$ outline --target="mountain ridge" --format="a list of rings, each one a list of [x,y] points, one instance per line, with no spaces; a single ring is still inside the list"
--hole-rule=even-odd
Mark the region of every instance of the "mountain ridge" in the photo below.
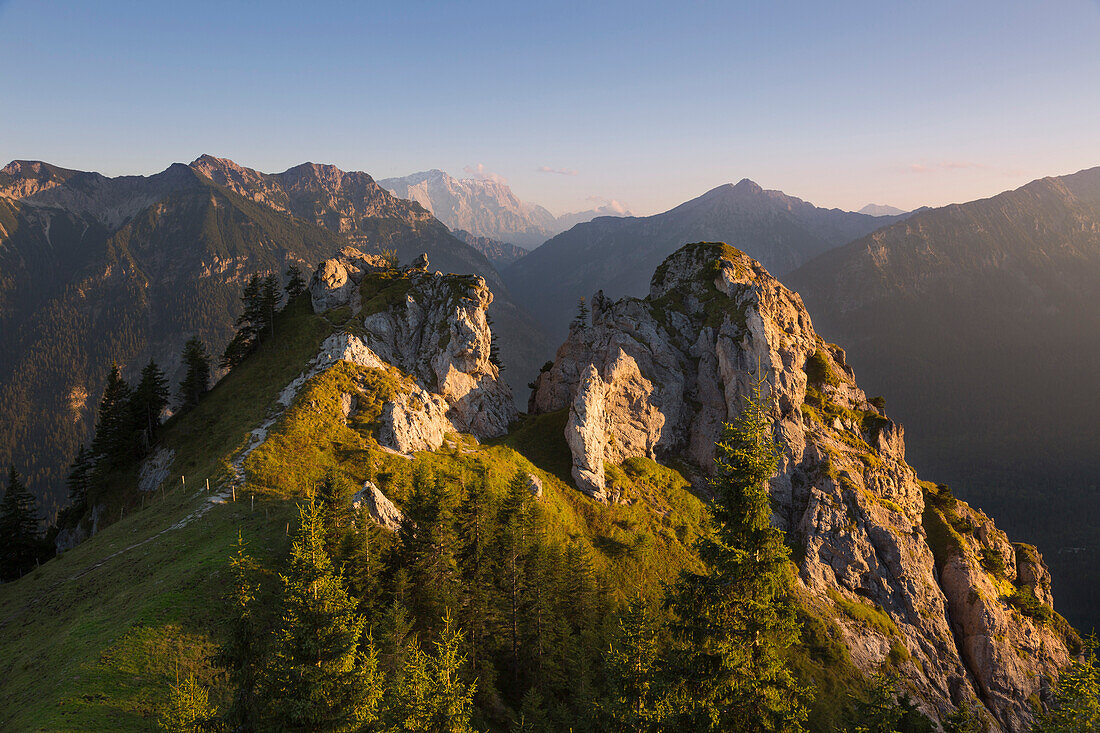
[[[685,241],[734,241],[780,276],[827,249],[844,244],[896,219],[871,217],[835,209],[824,209],[779,191],[767,190],[746,178],[737,183],[722,184],[667,211],[646,217],[598,218],[561,233],[503,271],[505,281],[525,306],[553,336],[563,337],[577,300],[603,288],[613,299],[626,295],[642,295],[648,290],[648,274]]]
[[[1100,167],[1064,176],[1043,178],[985,199],[916,212],[905,220],[818,257],[784,278],[812,309],[821,332],[844,345],[870,390],[890,394],[894,413],[915,431],[910,447],[912,463],[941,480],[965,487],[965,496],[996,513],[1007,527],[1052,547],[1084,547],[1085,551],[1050,554],[1067,617],[1084,626],[1098,622],[1094,610],[1100,601],[1087,579],[1100,569],[1096,533],[1078,517],[1089,516],[1097,507],[1092,494],[1097,469],[1095,415],[1100,406],[1091,366],[1100,356]],[[1042,501],[1050,511],[1037,514],[1030,508]]]
[[[486,276],[498,293],[494,309],[511,380],[534,368],[545,349],[537,329],[513,303],[494,268],[480,253],[458,240],[419,205],[392,197],[363,172],[346,174],[334,166],[299,165],[281,174],[263,174],[220,157],[202,156],[191,165],[176,163],[156,175],[112,178],[38,162],[12,162],[0,174],[0,324],[5,341],[0,351],[0,460],[17,463],[35,491],[57,505],[63,499],[64,466],[91,430],[96,402],[112,359],[119,361],[130,379],[151,356],[176,380],[182,341],[196,332],[216,355],[232,335],[241,289],[249,274],[281,273],[293,262],[310,269],[349,242],[371,249],[394,248],[406,262],[427,251],[437,268]]]

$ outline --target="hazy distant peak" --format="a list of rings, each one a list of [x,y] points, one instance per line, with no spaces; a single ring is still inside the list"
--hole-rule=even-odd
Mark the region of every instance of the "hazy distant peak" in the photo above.
[[[733,189],[742,192],[757,194],[762,193],[763,191],[762,187],[753,181],[747,178],[742,178],[736,185],[732,186]]]
[[[870,203],[858,210],[858,213],[873,216],[895,216],[904,214],[909,212],[889,205],[877,204]]]

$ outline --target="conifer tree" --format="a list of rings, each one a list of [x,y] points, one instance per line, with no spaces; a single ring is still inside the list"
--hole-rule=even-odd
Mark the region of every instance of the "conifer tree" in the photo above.
[[[281,297],[279,280],[276,274],[272,273],[262,279],[260,283],[259,294],[259,321],[254,324],[257,339],[263,339],[274,336],[274,320]]]
[[[943,719],[943,733],[987,733],[989,728],[988,724],[982,717],[980,703],[973,703],[965,701]]]
[[[160,424],[160,415],[169,404],[169,394],[168,381],[160,367],[151,359],[142,371],[140,381],[134,391],[131,401],[135,424],[143,434],[143,445],[146,449],[156,441]]]
[[[394,692],[394,697],[387,712],[387,730],[430,733],[472,733],[470,722],[476,683],[464,683],[461,673],[466,658],[461,651],[463,636],[449,615],[443,619],[442,631],[432,653],[426,653],[414,642],[408,649],[403,670]]]
[[[216,712],[209,702],[209,691],[196,680],[195,674],[189,674],[182,680],[177,680],[170,690],[167,707],[163,712],[159,721],[161,729],[169,733],[195,733],[205,728],[201,727],[214,716]]]
[[[418,618],[433,621],[453,612],[457,605],[459,581],[456,556],[458,542],[454,531],[453,505],[454,499],[447,484],[437,481],[434,477],[418,476],[415,480],[412,495],[405,506],[405,517],[398,534],[399,553],[403,566],[407,569],[409,584],[409,608]]]
[[[78,511],[86,505],[93,466],[90,452],[81,443],[70,469],[66,482],[71,506]]]
[[[187,409],[197,405],[202,396],[209,390],[211,373],[210,360],[205,345],[198,336],[192,336],[185,344],[182,356],[182,361],[186,369],[185,376],[178,389],[178,401],[181,409]]]
[[[99,478],[108,471],[121,465],[133,457],[136,431],[131,402],[132,393],[129,386],[122,377],[120,368],[116,362],[112,367],[98,410],[95,433],[91,446],[91,452],[96,465],[96,473]]]
[[[466,634],[468,662],[472,673],[479,681],[477,692],[479,705],[501,707],[496,688],[496,668],[493,662],[494,642],[499,636],[499,612],[494,583],[495,559],[492,544],[496,532],[495,509],[483,480],[470,487],[457,512],[458,554],[457,559],[462,579],[463,596],[457,618]]]
[[[306,291],[307,286],[300,269],[297,265],[292,263],[287,269],[285,274],[289,278],[285,288],[288,303],[293,300]]]
[[[498,556],[499,568],[499,586],[504,598],[508,624],[507,635],[510,647],[510,666],[513,685],[518,686],[520,675],[520,618],[521,594],[525,570],[527,539],[530,528],[531,511],[530,507],[531,497],[527,487],[526,475],[518,470],[509,483],[501,504],[498,523],[500,528]]]
[[[254,579],[259,568],[247,554],[243,539],[238,532],[236,552],[230,562],[232,584],[227,599],[229,607],[228,621],[224,643],[220,645],[214,658],[215,664],[224,669],[233,694],[229,706],[224,715],[224,720],[232,730],[256,730],[262,715],[259,705],[258,686],[265,661],[263,645],[263,631],[258,614],[258,585]]]
[[[12,465],[9,472],[6,489],[0,505],[0,579],[7,581],[17,579],[35,566],[39,548],[39,518],[34,499]]]
[[[588,325],[590,310],[585,298],[581,297],[578,301],[577,306],[577,312],[572,322],[572,326],[575,328],[583,328]]]
[[[287,575],[282,576],[284,591],[282,624],[274,639],[272,653],[262,683],[261,708],[264,712],[263,728],[282,731],[348,731],[357,729],[375,718],[382,691],[382,680],[377,669],[377,657],[369,636],[363,639],[365,620],[356,614],[354,601],[347,595],[324,547],[323,514],[318,503],[312,502],[301,510],[301,526],[293,543]]]
[[[608,693],[604,707],[611,730],[617,733],[640,733],[660,730],[663,717],[659,661],[660,645],[657,623],[644,599],[637,597],[631,600],[618,622],[612,641],[605,653],[605,666],[608,685]]]
[[[873,676],[867,699],[856,701],[856,724],[855,733],[896,733],[905,713],[896,700],[897,688],[896,679],[889,675],[880,673]]]
[[[326,471],[317,489],[316,499],[321,508],[325,533],[325,548],[333,557],[338,550],[344,535],[352,527],[354,519],[354,511],[351,503],[354,492],[350,484],[339,471],[330,467]]]
[[[800,632],[790,594],[790,580],[787,568],[789,552],[778,529],[771,525],[769,482],[778,467],[779,454],[765,400],[761,394],[762,381],[756,384],[739,417],[725,427],[716,448],[716,471],[710,485],[716,499],[709,508],[710,528],[697,542],[705,572],[684,571],[669,595],[674,618],[671,629],[677,642],[675,671],[681,682],[676,698],[681,726],[699,730],[800,731],[808,713],[800,700],[807,692],[798,686],[784,660],[785,650],[797,642]]]
[[[1038,733],[1094,733],[1100,730],[1100,666],[1097,659],[1097,639],[1093,634],[1086,638],[1081,659],[1073,661],[1061,671],[1051,705],[1037,717],[1035,728]]]

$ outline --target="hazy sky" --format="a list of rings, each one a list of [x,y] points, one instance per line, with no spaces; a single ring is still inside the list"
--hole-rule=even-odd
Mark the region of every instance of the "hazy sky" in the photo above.
[[[638,213],[659,212],[718,185],[746,177],[821,205],[855,209],[871,201],[909,208],[989,196],[1032,179],[1100,165],[1100,5],[1099,0],[954,2],[461,2],[206,2],[0,0],[0,159],[34,158],[108,174],[149,173],[207,152],[270,172],[308,160],[364,170],[379,178],[431,168],[479,170],[504,177],[519,196],[559,212],[589,208],[601,198],[621,200]]]

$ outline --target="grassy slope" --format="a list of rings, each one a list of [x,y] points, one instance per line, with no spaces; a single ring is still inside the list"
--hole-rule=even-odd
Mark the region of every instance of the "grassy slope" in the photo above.
[[[612,577],[619,595],[657,588],[653,578],[670,578],[678,568],[696,562],[688,549],[703,519],[702,505],[678,473],[645,460],[632,460],[609,474],[634,504],[600,507],[568,485],[568,451],[561,433],[563,414],[527,418],[507,439],[481,447],[467,437],[456,436],[451,447],[406,459],[381,451],[371,435],[380,397],[400,386],[400,377],[342,364],[309,382],[260,448],[246,462],[250,485],[238,493],[236,503],[221,503],[181,528],[171,528],[209,500],[201,490],[207,478],[215,487],[226,474],[226,461],[247,444],[248,432],[266,417],[281,389],[294,378],[334,326],[299,301],[277,323],[278,340],[266,344],[213,390],[197,409],[168,423],[162,443],[177,451],[165,493],[142,497],[133,486],[120,485],[108,512],[123,511],[123,517],[80,546],[0,590],[0,730],[152,730],[159,708],[177,671],[214,680],[206,657],[216,641],[228,556],[239,531],[260,561],[273,568],[287,548],[286,528],[294,516],[293,500],[311,487],[326,463],[334,463],[357,482],[371,478],[399,503],[421,463],[458,480],[475,472],[490,476],[490,490],[500,491],[517,469],[542,478],[550,533],[554,536],[586,538],[599,565],[617,567]],[[359,394],[359,409],[346,425],[337,405],[342,392]],[[255,510],[244,495],[256,494]]]

